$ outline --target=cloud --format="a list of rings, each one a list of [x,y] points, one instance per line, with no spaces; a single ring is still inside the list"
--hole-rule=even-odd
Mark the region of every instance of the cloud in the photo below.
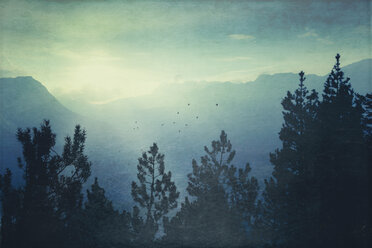
[[[317,41],[322,43],[328,45],[334,44],[334,42],[330,40],[329,40],[328,36],[327,38],[320,37],[320,36],[315,30],[309,29],[305,29],[308,30],[304,33],[297,36],[297,37],[302,38],[313,38]]]
[[[229,37],[230,39],[239,40],[250,40],[255,39],[255,37],[251,35],[243,34],[230,34]]]
[[[298,35],[299,38],[313,37],[317,37],[319,36],[317,32],[314,30],[308,30],[308,31],[302,34]]]

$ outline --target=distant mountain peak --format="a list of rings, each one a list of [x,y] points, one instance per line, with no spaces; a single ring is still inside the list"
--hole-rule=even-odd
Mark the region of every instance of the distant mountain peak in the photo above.
[[[297,74],[291,72],[287,72],[285,73],[275,73],[269,74],[267,73],[261,74],[257,77],[255,81],[261,81],[270,79],[274,77],[276,77],[285,78],[292,77]]]
[[[32,79],[36,81],[32,76],[18,76],[15,78],[24,79]]]
[[[20,76],[13,78],[0,78],[0,110],[9,113],[8,119],[11,118],[12,113],[21,113],[35,115],[34,111],[36,110],[38,119],[31,123],[39,122],[45,118],[49,118],[49,116],[61,115],[71,115],[70,111],[63,106],[58,101],[47,89],[42,83],[29,76]]]
[[[31,76],[18,76],[16,77],[8,77],[0,78],[2,80],[27,80],[38,81],[36,80]]]
[[[46,90],[45,86],[40,82],[35,79],[31,76],[18,76],[16,77],[0,78],[0,85],[3,87],[11,87],[9,86],[16,87],[21,86],[26,87],[28,86],[42,88]]]

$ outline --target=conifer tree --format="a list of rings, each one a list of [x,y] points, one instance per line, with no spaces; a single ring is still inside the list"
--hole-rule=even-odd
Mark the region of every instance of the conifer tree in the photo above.
[[[199,230],[195,228],[198,224],[198,209],[194,206],[196,202],[192,203],[188,200],[188,197],[185,197],[185,201],[181,203],[180,211],[177,212],[176,215],[171,218],[165,217],[163,218],[165,236],[163,237],[162,241],[165,246],[174,247],[183,247],[181,246],[190,247],[196,247],[201,244],[197,238]]]
[[[278,136],[282,142],[282,148],[277,150],[270,155],[270,161],[274,165],[273,178],[265,181],[265,190],[263,193],[264,201],[262,204],[262,213],[263,217],[260,221],[261,230],[267,240],[271,243],[288,247],[306,246],[309,240],[313,239],[312,233],[307,229],[311,229],[314,221],[310,216],[317,210],[312,209],[311,202],[314,195],[312,191],[313,184],[312,157],[312,144],[317,141],[314,133],[317,127],[317,108],[319,104],[317,93],[315,91],[309,92],[304,84],[305,79],[304,72],[299,73],[300,79],[299,87],[292,93],[288,91],[286,97],[282,100],[284,124]]]
[[[207,246],[223,246],[234,242],[238,243],[237,237],[241,237],[242,223],[229,223],[237,219],[230,214],[229,202],[228,195],[226,191],[227,179],[227,171],[235,155],[235,151],[232,148],[231,142],[227,138],[226,132],[222,131],[219,140],[213,141],[211,151],[207,146],[204,149],[207,155],[202,157],[200,165],[193,159],[193,172],[188,175],[189,181],[187,189],[189,195],[196,198],[194,205],[197,209],[198,223],[193,227],[197,229],[199,235],[194,237],[198,242]]]
[[[81,214],[82,218],[79,220],[82,224],[82,234],[80,247],[102,248],[107,247],[121,247],[130,244],[131,239],[130,226],[130,215],[126,212],[120,213],[116,210],[114,208],[111,201],[106,198],[105,191],[98,183],[98,179],[96,178],[89,191],[87,189],[87,200]]]
[[[344,74],[340,66],[340,54],[336,55],[336,63],[334,67],[326,81],[323,93],[323,100],[319,107],[319,120],[320,124],[319,133],[320,141],[317,147],[316,158],[316,169],[321,191],[319,192],[320,218],[321,223],[320,228],[320,239],[324,246],[351,247],[359,245],[360,239],[357,235],[365,224],[365,216],[367,216],[365,200],[367,197],[366,191],[368,186],[367,170],[366,148],[364,140],[364,129],[363,120],[364,110],[362,104],[362,98],[354,92],[350,83],[350,78],[345,78]]]
[[[238,169],[231,164],[236,152],[232,148],[231,142],[227,138],[226,132],[221,131],[220,139],[212,142],[212,149],[204,148],[206,155],[202,157],[200,166],[194,159],[192,163],[193,172],[188,175],[189,181],[187,189],[190,196],[195,200],[191,202],[186,198],[176,216],[169,220],[165,219],[165,229],[166,235],[165,240],[171,244],[202,247],[227,247],[244,245],[248,243],[245,224],[249,226],[251,223],[254,211],[258,188],[258,184],[256,178],[247,178],[250,171],[249,164],[243,169]]]
[[[370,93],[365,95],[364,106],[366,112],[364,118],[364,123],[366,146],[368,156],[367,159],[368,170],[367,174],[369,178],[367,188],[367,195],[366,199],[367,203],[367,209],[372,209],[372,166],[371,167],[372,161],[372,94]],[[369,214],[367,218],[367,222],[361,233],[363,237],[366,241],[366,247],[371,246],[372,244],[372,214]]]
[[[269,244],[287,247],[364,247],[366,238],[361,234],[361,230],[367,225],[365,218],[368,214],[367,205],[367,168],[366,147],[363,134],[363,115],[364,111],[362,107],[363,98],[354,92],[348,78],[345,79],[340,66],[340,56],[337,55],[335,65],[324,86],[322,101],[318,102],[315,92],[307,97],[306,101],[302,103],[303,77],[300,73],[300,86],[294,95],[290,94],[283,100],[284,116],[284,124],[280,134],[280,138],[283,144],[282,148],[271,155],[271,161],[274,166],[273,178],[265,181],[264,201],[262,205],[262,214],[261,225],[266,227]]]
[[[85,131],[81,130],[80,126],[76,126],[73,139],[66,137],[62,156],[58,155],[54,150],[56,139],[56,135],[52,132],[49,121],[44,121],[40,128],[26,129],[25,130],[19,129],[16,136],[22,145],[23,151],[23,162],[19,157],[19,165],[24,171],[24,186],[18,190],[19,198],[19,206],[17,214],[13,219],[15,227],[16,243],[16,247],[62,247],[70,241],[72,226],[71,219],[82,206],[82,196],[81,192],[82,184],[86,181],[90,174],[90,163],[84,153]],[[4,229],[2,237],[6,236]],[[5,203],[9,199],[3,199]]]
[[[177,207],[177,200],[179,196],[175,183],[171,179],[172,175],[170,171],[165,173],[164,154],[159,153],[157,144],[155,142],[148,152],[144,152],[140,158],[138,159],[139,163],[137,167],[138,171],[137,177],[139,182],[139,184],[133,181],[132,184],[132,196],[135,202],[137,202],[141,208],[145,210],[145,219],[143,227],[138,236],[139,241],[144,242],[152,242],[159,226],[159,221],[171,210]]]

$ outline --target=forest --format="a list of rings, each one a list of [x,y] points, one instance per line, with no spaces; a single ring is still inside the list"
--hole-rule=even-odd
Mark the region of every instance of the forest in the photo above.
[[[62,153],[55,151],[56,135],[52,129],[53,123],[45,119],[38,128],[17,129],[16,137],[22,146],[23,154],[18,160],[19,167],[23,170],[23,184],[16,187],[12,181],[12,171],[8,169],[0,175],[1,225],[1,248],[67,248],[170,247],[263,247],[267,248],[324,247],[371,247],[372,227],[371,205],[372,125],[372,94],[361,95],[354,91],[351,84],[352,80],[345,75],[340,66],[340,55],[336,54],[335,64],[324,84],[323,92],[309,91],[306,86],[306,76],[302,70],[299,74],[298,88],[293,92],[288,91],[282,100],[283,125],[279,133],[281,146],[269,154],[273,170],[272,175],[261,184],[258,179],[252,176],[249,161],[243,167],[234,165],[235,149],[226,132],[222,130],[219,137],[204,147],[205,156],[191,161],[192,171],[187,177],[186,197],[182,199],[171,171],[167,170],[165,157],[157,143],[149,144],[149,150],[139,155],[137,167],[137,178],[132,179],[130,196],[135,204],[130,210],[116,209],[96,177],[92,185],[86,186],[86,182],[91,175],[91,163],[85,152],[86,131],[77,124],[72,136],[66,136]]]

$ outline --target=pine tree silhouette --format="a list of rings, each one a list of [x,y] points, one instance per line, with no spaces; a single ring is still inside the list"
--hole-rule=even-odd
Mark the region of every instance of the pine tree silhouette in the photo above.
[[[81,192],[82,184],[86,181],[90,174],[90,163],[84,153],[85,131],[81,130],[80,126],[76,126],[73,139],[66,137],[62,156],[58,155],[53,148],[55,146],[56,136],[52,131],[49,121],[44,121],[40,128],[26,129],[25,130],[19,129],[16,136],[22,145],[23,151],[23,162],[19,157],[19,165],[24,171],[24,185],[18,191],[20,202],[14,206],[18,213],[12,218],[15,228],[15,247],[61,247],[70,242],[70,237],[74,235],[70,233],[72,222],[70,222],[81,207],[83,198]],[[7,188],[10,185],[7,181],[2,188],[3,196],[6,196]],[[6,240],[8,230],[2,230],[2,237]],[[6,197],[2,202],[8,202],[11,200]],[[10,178],[10,176],[5,175],[4,178]]]
[[[370,166],[372,163],[372,94],[368,93],[370,94],[366,94],[364,101],[364,107],[365,111],[364,122],[365,135],[367,154],[368,154],[366,164],[369,165],[367,174],[369,178],[367,188],[367,196],[365,200],[367,203],[367,209],[372,209],[372,179],[371,181],[372,175],[372,166]],[[361,239],[365,240],[365,247],[372,246],[372,215],[369,211],[369,214],[366,219],[367,222],[360,232],[362,237]]]
[[[364,138],[363,118],[364,110],[362,106],[362,98],[357,94],[353,90],[350,83],[350,78],[345,78],[340,66],[340,54],[336,55],[336,63],[334,67],[326,81],[323,93],[323,100],[319,107],[319,116],[320,126],[319,131],[320,141],[316,155],[316,169],[320,182],[319,187],[321,188],[319,205],[321,214],[320,239],[324,246],[351,247],[360,245],[360,241],[357,237],[359,232],[365,224],[365,216],[367,216],[365,203],[367,184],[368,180],[366,176],[367,174],[366,154]]]
[[[273,178],[265,181],[264,201],[261,205],[261,214],[258,219],[262,229],[263,237],[269,244],[286,247],[364,247],[366,240],[361,231],[366,224],[365,218],[368,214],[367,207],[367,162],[364,132],[362,98],[352,90],[349,77],[345,79],[340,66],[340,56],[336,55],[336,63],[325,84],[321,102],[317,100],[316,92],[309,94],[303,85],[304,77],[300,72],[300,87],[294,94],[288,93],[282,104],[284,109],[283,116],[285,121],[279,136],[282,141],[282,148],[275,151],[271,156],[271,162],[274,166]]]
[[[81,242],[79,247],[103,248],[106,247],[121,247],[130,245],[132,237],[130,230],[131,220],[129,213],[124,211],[121,213],[114,209],[111,201],[106,198],[104,189],[99,186],[97,177],[89,190],[87,190],[87,200],[85,203],[85,208],[82,210],[80,222],[82,223]]]
[[[230,142],[227,138],[226,132],[222,131],[219,140],[212,142],[212,149],[205,147],[206,155],[202,157],[200,166],[194,159],[192,163],[193,167],[193,172],[188,175],[189,181],[187,189],[190,196],[195,200],[191,202],[186,198],[179,211],[174,218],[164,220],[164,225],[166,234],[165,241],[173,245],[181,245],[201,247],[227,247],[240,246],[247,243],[247,236],[245,228],[243,225],[244,219],[249,225],[255,209],[255,203],[257,195],[258,185],[256,178],[248,178],[248,174],[250,170],[249,164],[244,170],[240,169],[237,176],[237,169],[231,163],[235,155],[235,153]]]
[[[316,122],[317,115],[316,111],[319,104],[317,92],[313,91],[310,94],[304,84],[305,79],[304,72],[299,72],[300,80],[299,87],[292,93],[288,91],[286,97],[282,100],[284,124],[278,136],[282,142],[282,148],[277,150],[270,155],[270,161],[274,165],[273,178],[265,181],[264,201],[261,206],[263,212],[264,218],[260,220],[263,228],[264,239],[272,243],[281,244],[287,247],[296,247],[300,246],[305,247],[313,237],[308,229],[312,229],[313,218],[311,218],[312,213],[309,212],[312,197],[311,193],[313,185],[312,170],[311,163],[312,159],[311,146],[317,140],[314,136],[314,132],[317,127]]]
[[[132,196],[135,202],[137,202],[141,208],[145,210],[145,220],[143,226],[138,234],[138,242],[143,242],[148,243],[152,242],[159,226],[159,221],[171,210],[177,207],[177,200],[179,196],[175,183],[171,179],[172,175],[170,171],[167,173],[165,172],[164,155],[158,152],[158,147],[156,143],[154,143],[148,152],[144,152],[140,158],[138,159],[139,163],[137,167],[138,171],[137,177],[139,182],[139,184],[133,181],[132,184]],[[138,221],[138,212],[136,212],[136,217]]]

